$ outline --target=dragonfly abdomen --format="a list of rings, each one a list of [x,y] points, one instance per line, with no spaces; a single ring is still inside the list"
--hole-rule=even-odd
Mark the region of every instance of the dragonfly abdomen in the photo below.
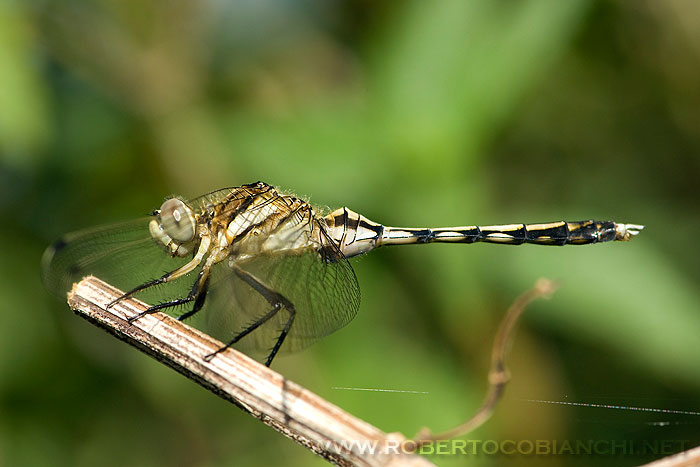
[[[337,242],[342,252],[348,257],[355,256],[383,245],[395,245],[433,243],[468,243],[481,242],[517,245],[528,243],[544,245],[590,244],[618,240],[628,240],[639,233],[644,226],[629,224],[621,224],[610,221],[598,221],[590,220],[574,222],[563,221],[533,224],[516,224],[481,226],[468,226],[441,228],[406,228],[388,227],[371,221],[361,215],[346,208],[341,208],[327,216],[326,220],[331,237]]]
[[[563,221],[538,224],[519,224],[473,227],[469,233],[470,242],[477,241],[518,245],[525,243],[545,245],[588,244],[615,240],[617,234],[616,223],[609,221],[602,222],[590,220],[578,222],[567,222]]]
[[[585,221],[569,222],[563,221],[533,224],[516,224],[481,226],[473,226],[429,229],[399,228],[384,227],[381,238],[376,245],[442,242],[455,243],[468,243],[481,242],[519,245],[525,243],[560,246],[570,244],[579,245],[621,240],[625,241],[638,234],[643,227],[631,224],[619,224],[612,221],[603,221],[587,220]]]

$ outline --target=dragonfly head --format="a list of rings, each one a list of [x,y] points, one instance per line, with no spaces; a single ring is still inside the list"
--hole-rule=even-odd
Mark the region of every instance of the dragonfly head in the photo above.
[[[163,244],[170,253],[174,256],[183,256],[188,253],[189,249],[186,245],[194,239],[196,232],[196,221],[195,216],[192,210],[186,203],[179,199],[175,198],[171,198],[164,202],[159,210],[154,212],[155,218],[149,224],[149,229],[152,237],[157,241]]]

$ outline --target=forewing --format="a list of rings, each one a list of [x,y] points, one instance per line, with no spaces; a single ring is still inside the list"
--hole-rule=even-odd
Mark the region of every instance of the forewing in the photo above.
[[[281,251],[274,254],[264,254],[242,261],[231,260],[220,263],[215,270],[205,318],[207,330],[210,334],[226,342],[272,309],[272,305],[260,294],[238,276],[232,268],[232,263],[252,275],[268,288],[281,294],[294,305],[297,316],[280,351],[297,351],[348,324],[356,315],[359,305],[360,294],[358,284],[351,266],[332,243],[321,253],[315,249]],[[288,311],[283,308],[271,319],[243,339],[235,346],[241,349],[268,352],[275,343],[290,315]]]
[[[186,262],[189,258],[172,258],[156,242],[149,233],[148,224],[151,218],[146,217],[141,219],[118,224],[98,227],[67,234],[46,250],[42,259],[42,272],[44,283],[49,291],[62,299],[71,288],[73,283],[88,275],[93,275],[124,291],[129,290],[147,281],[162,276],[165,272],[175,269]],[[192,284],[185,280],[162,285],[155,291],[146,291],[136,296],[150,304],[168,296],[177,297]]]

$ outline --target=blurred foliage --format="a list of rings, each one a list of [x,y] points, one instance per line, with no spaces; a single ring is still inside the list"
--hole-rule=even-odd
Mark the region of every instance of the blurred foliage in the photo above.
[[[277,359],[276,370],[383,429],[412,435],[424,424],[439,430],[470,416],[483,394],[491,340],[501,315],[512,299],[542,276],[560,279],[564,285],[551,301],[535,303],[525,316],[512,352],[512,381],[494,418],[471,439],[544,439],[689,440],[688,448],[700,440],[699,416],[562,406],[529,402],[533,399],[700,411],[700,266],[698,259],[700,141],[700,5],[693,0],[641,1],[472,1],[408,2],[272,1],[0,0],[0,197],[2,257],[0,267],[0,466],[174,465],[321,465],[321,460],[168,369],[77,318],[41,290],[38,263],[44,247],[67,230],[144,215],[171,193],[193,196],[221,187],[263,180],[308,197],[322,206],[348,206],[388,225],[449,225],[596,218],[647,224],[644,234],[632,243],[564,248],[438,245],[381,250],[353,262],[364,294],[359,316],[350,326],[300,354]],[[552,465],[636,465],[654,456],[603,457],[557,456],[545,459]],[[438,465],[499,464],[503,457],[431,457]],[[338,385],[428,391],[427,395],[334,391]],[[540,464],[543,458],[516,457],[515,464]]]

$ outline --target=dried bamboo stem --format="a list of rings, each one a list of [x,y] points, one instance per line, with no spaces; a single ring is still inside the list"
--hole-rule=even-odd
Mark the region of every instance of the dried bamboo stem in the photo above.
[[[105,310],[105,305],[120,296],[122,292],[94,277],[86,277],[74,287],[67,297],[71,308],[80,316],[145,352],[250,414],[313,452],[337,465],[378,466],[433,466],[426,459],[402,449],[403,436],[395,433],[388,434],[344,411],[277,373],[233,349],[222,352],[208,363],[202,358],[222,346],[220,342],[162,313],[147,315],[130,324],[125,320],[148,308],[146,304],[134,299],[124,300]],[[368,445],[375,447],[374,452],[361,448]]]

